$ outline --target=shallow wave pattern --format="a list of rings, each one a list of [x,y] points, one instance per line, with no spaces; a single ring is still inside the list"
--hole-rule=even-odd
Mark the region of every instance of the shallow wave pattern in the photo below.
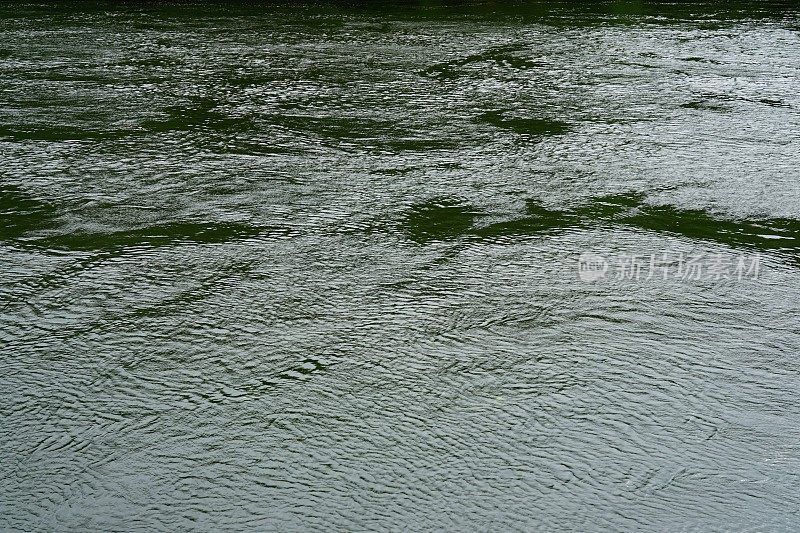
[[[383,5],[80,4],[0,4],[0,355],[0,529],[7,530],[564,530],[792,530],[798,522],[800,474],[800,275],[797,258],[800,235],[800,64],[797,10],[775,3],[558,3],[517,5],[422,3]],[[578,257],[587,252],[610,258],[669,254],[760,259],[759,277],[579,280]]]

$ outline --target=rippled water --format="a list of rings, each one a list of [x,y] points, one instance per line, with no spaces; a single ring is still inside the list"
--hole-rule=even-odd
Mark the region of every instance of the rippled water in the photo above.
[[[1,4],[0,13],[0,304],[0,530],[509,530],[792,530],[800,521],[800,318],[800,17],[792,5],[767,3],[644,4],[613,3],[347,5]],[[579,276],[578,258],[588,252],[609,259],[640,257],[706,257],[761,266],[757,276],[623,278],[610,274],[590,283]]]

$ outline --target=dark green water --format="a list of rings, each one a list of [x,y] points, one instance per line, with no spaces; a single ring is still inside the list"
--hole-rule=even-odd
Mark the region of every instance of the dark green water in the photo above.
[[[302,3],[0,3],[0,531],[515,530],[792,531],[800,521],[800,10],[791,3]],[[608,260],[608,273],[592,282],[582,277],[578,262],[587,253]],[[624,258],[655,259],[647,277],[624,276]],[[678,275],[687,258],[700,258],[706,275]],[[711,275],[711,261],[730,266],[725,275]]]

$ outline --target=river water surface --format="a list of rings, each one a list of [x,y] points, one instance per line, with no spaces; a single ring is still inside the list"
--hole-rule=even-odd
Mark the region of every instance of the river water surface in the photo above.
[[[765,3],[652,5],[640,3],[339,5],[333,4],[4,4],[0,14],[0,530],[145,530],[792,530],[800,521],[800,19],[792,6]],[[581,254],[595,254],[595,273],[578,269]],[[633,276],[633,258],[645,259]]]

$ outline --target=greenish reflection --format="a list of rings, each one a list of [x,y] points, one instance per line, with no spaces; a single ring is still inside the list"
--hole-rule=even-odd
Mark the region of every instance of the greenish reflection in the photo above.
[[[446,201],[434,200],[414,206],[408,213],[403,226],[407,236],[418,243],[467,237],[481,241],[497,241],[511,238],[544,234],[556,230],[587,228],[599,225],[614,224],[701,240],[710,241],[734,247],[751,247],[761,250],[800,251],[800,221],[783,218],[771,218],[747,221],[727,220],[700,209],[684,209],[669,205],[652,205],[645,203],[645,196],[639,192],[593,198],[591,202],[574,209],[559,210],[547,208],[532,200],[527,203],[526,216],[483,226],[475,226],[475,219],[482,214],[476,208],[452,199]]]

